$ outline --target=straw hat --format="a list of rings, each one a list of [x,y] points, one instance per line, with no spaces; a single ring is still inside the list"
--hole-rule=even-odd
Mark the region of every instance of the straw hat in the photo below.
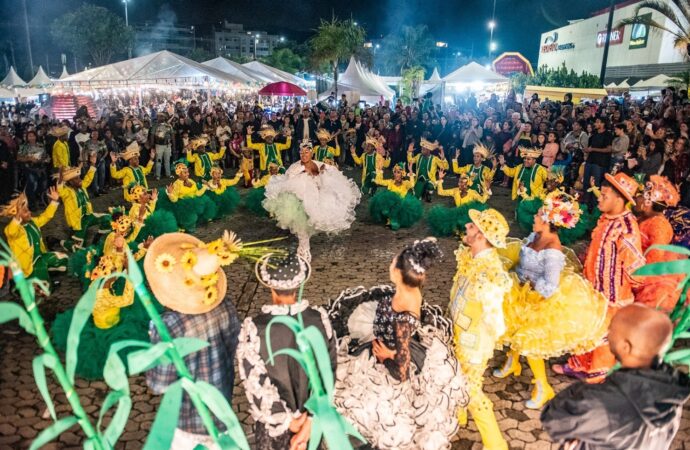
[[[367,145],[371,145],[377,148],[380,146],[380,142],[375,138],[371,136],[367,135],[365,138],[365,144]]]
[[[535,148],[524,147],[520,146],[519,149],[520,157],[525,158],[532,158],[536,159],[540,157],[542,154],[542,150]]]
[[[503,215],[495,209],[492,208],[481,212],[472,208],[469,212],[469,216],[472,221],[479,229],[490,244],[497,248],[506,248],[506,238],[509,232],[509,227],[507,222]]]
[[[128,161],[135,157],[139,157],[140,155],[140,148],[139,144],[135,141],[134,141],[126,147],[125,151],[121,154],[123,160]]]
[[[69,127],[65,126],[56,126],[58,127],[53,127],[50,132],[50,134],[56,137],[60,137],[63,136],[68,135],[71,130]]]
[[[189,145],[192,150],[195,150],[199,148],[205,148],[209,141],[207,137],[204,135],[202,135],[196,138],[192,139],[191,138]]]
[[[333,135],[327,130],[323,128],[321,128],[317,130],[316,135],[318,139],[325,139],[326,141],[330,141],[333,139]]]
[[[560,166],[552,165],[549,169],[547,173],[547,180],[552,180],[556,181],[560,184],[562,184],[564,180],[564,171],[565,167],[564,166]]]
[[[272,253],[266,255],[257,261],[255,267],[255,273],[259,282],[270,289],[281,290],[290,290],[297,289],[309,279],[311,274],[311,267],[308,261],[294,253],[286,255],[276,255]]]
[[[258,132],[262,139],[266,139],[268,137],[274,137],[278,134],[273,127],[269,125],[266,125],[261,127],[261,128]]]
[[[676,207],[680,200],[680,196],[675,186],[665,177],[657,175],[651,175],[649,181],[645,184],[644,195],[645,202],[653,203],[657,203],[667,207]]]
[[[81,172],[81,168],[79,167],[64,167],[61,172],[62,181],[65,182],[69,181],[80,176]]]
[[[314,150],[313,149],[313,145],[312,142],[308,139],[306,139],[300,142],[300,152],[305,149],[307,149],[310,151]]]
[[[227,280],[218,256],[211,253],[205,244],[197,238],[185,233],[167,233],[154,240],[148,250],[144,262],[144,268],[151,290],[161,304],[172,310],[185,314],[202,314],[211,311],[223,301],[227,290]]]
[[[421,138],[421,142],[420,144],[422,148],[424,148],[428,149],[432,151],[436,149],[439,145],[437,141],[432,142],[424,138]]]
[[[0,216],[9,217],[13,217],[17,215],[19,211],[25,208],[28,208],[28,199],[26,195],[22,192],[8,203],[0,208]]]
[[[487,159],[491,153],[491,152],[487,147],[480,143],[478,143],[474,145],[473,154],[479,154],[483,159]]]
[[[637,182],[631,177],[624,173],[620,172],[613,176],[610,174],[605,174],[605,179],[619,192],[630,202],[634,203],[635,195],[639,186]]]

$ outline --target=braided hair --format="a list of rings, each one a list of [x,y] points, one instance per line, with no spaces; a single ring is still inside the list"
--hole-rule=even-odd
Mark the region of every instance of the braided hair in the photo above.
[[[405,247],[396,258],[395,268],[400,270],[403,282],[407,287],[418,288],[422,286],[426,277],[426,271],[431,268],[435,261],[441,258],[443,255],[436,239],[431,237],[416,241],[414,243]]]

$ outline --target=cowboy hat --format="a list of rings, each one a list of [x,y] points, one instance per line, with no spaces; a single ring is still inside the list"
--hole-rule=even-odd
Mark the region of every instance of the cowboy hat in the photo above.
[[[614,188],[628,201],[634,203],[635,201],[635,195],[639,186],[637,182],[631,177],[621,172],[614,175],[607,173],[605,174],[605,178],[611,185]]]

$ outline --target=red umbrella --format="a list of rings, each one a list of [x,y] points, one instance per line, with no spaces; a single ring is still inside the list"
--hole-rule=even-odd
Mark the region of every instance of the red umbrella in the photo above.
[[[259,95],[270,96],[268,95],[283,96],[306,96],[307,92],[298,86],[294,84],[287,82],[282,81],[269,84],[262,88],[258,93]]]

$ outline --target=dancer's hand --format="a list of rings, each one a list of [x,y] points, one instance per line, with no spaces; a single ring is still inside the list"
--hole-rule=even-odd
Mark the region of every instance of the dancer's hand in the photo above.
[[[409,153],[413,153],[414,151],[414,141],[412,141],[408,146],[407,152]]]
[[[460,149],[456,149],[454,159],[458,159],[460,155]]]
[[[158,198],[158,189],[153,189],[151,192],[151,201],[156,202]]]
[[[441,181],[444,179],[446,173],[443,169],[439,169],[438,174],[438,180]]]
[[[307,444],[311,433],[311,419],[305,411],[297,418],[292,421],[289,428],[290,431],[295,434],[290,441],[290,450],[302,450],[307,448]]]
[[[395,358],[396,354],[396,351],[392,350],[387,347],[377,339],[373,341],[372,351],[374,355],[377,359],[379,363],[382,363],[386,360]]]
[[[47,196],[52,202],[58,202],[60,198],[59,194],[56,187],[53,186],[48,189]]]

